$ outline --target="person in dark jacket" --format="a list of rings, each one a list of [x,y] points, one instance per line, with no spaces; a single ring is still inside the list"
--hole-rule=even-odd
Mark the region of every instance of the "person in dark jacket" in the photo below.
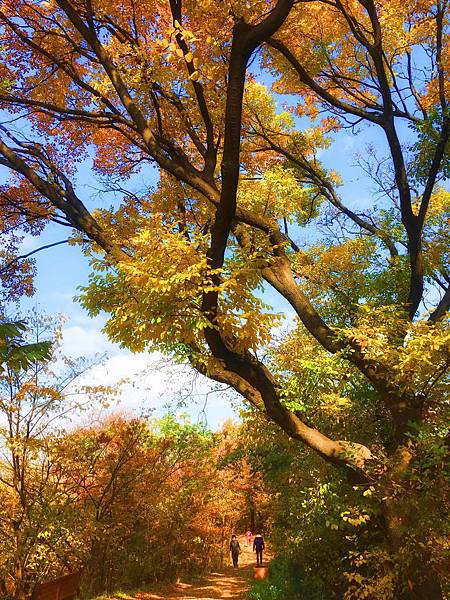
[[[253,546],[253,551],[256,552],[257,566],[262,566],[262,559],[263,551],[265,548],[264,540],[262,535],[258,532],[255,537],[254,539]]]
[[[232,558],[233,566],[236,567],[238,566],[238,558],[241,551],[240,545],[235,534],[233,534],[230,543],[230,550]]]

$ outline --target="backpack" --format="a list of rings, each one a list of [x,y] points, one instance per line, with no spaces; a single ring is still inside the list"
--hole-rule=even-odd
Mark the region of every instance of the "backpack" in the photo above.
[[[256,550],[261,551],[264,547],[264,542],[262,536],[256,536],[254,539],[254,545]]]

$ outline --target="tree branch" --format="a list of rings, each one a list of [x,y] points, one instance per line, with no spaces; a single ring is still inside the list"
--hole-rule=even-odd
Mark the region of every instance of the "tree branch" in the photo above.
[[[429,321],[431,322],[435,322],[442,318],[450,309],[450,285],[449,285],[441,300],[434,311],[430,314]]]
[[[369,121],[375,123],[380,124],[381,120],[379,115],[364,110],[338,99],[327,90],[321,86],[311,77],[307,71],[294,55],[283,42],[272,37],[265,42],[282,54],[295,70],[301,82],[306,85],[312,90],[321,98],[330,105],[339,110]]]
[[[50,183],[44,179],[15,152],[8,146],[4,142],[0,140],[0,153],[4,158],[0,163],[25,177],[41,194],[49,199],[57,208],[63,212],[76,229],[85,233],[109,254],[113,256],[118,260],[123,260],[128,256],[107,238],[101,228],[81,201],[76,195],[73,187],[68,180],[64,177],[66,185],[64,191],[54,183]],[[63,174],[56,172],[60,176]]]
[[[67,239],[45,245],[44,245],[28,253],[23,255],[17,256],[0,269],[0,274],[5,272],[14,264],[20,260],[23,260],[43,250],[47,249],[64,244],[69,243],[71,239]],[[88,242],[91,240],[85,239],[84,242]]]

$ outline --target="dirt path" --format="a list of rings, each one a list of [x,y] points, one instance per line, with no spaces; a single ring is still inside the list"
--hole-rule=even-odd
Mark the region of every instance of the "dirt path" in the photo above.
[[[244,537],[238,537],[243,552],[240,556],[238,569],[228,565],[223,570],[212,573],[193,583],[177,583],[163,589],[152,591],[140,592],[132,596],[129,600],[218,600],[222,599],[237,600],[242,600],[254,575],[255,554],[252,552],[252,548],[247,548]],[[122,594],[121,600],[127,600]]]

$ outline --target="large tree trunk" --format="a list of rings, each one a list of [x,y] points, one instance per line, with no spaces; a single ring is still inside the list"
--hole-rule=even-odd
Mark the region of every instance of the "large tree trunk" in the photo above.
[[[20,558],[17,558],[15,564],[14,570],[15,578],[15,592],[14,596],[15,600],[26,600],[25,582],[23,564]]]
[[[26,576],[23,556],[24,554],[23,549],[22,530],[21,532],[22,520],[13,520],[12,522],[14,534],[15,551],[14,562],[14,596],[15,600],[26,600]]]
[[[400,564],[404,561],[404,552],[411,552],[411,538],[417,530],[417,539],[413,549],[414,555],[410,557],[410,565],[407,573],[403,572],[398,579],[398,589],[395,597],[399,600],[443,600],[443,594],[438,575],[431,566],[429,553],[421,544],[420,534],[417,529],[420,524],[420,516],[414,504],[414,496],[408,485],[408,472],[414,455],[408,443],[398,447],[393,456],[383,479],[381,490],[383,495],[382,506],[386,532],[394,561],[397,556],[403,555]]]
[[[92,541],[90,555],[86,565],[86,578],[90,586],[90,592],[94,595],[99,595],[105,591],[107,582],[106,579],[106,553],[104,540],[95,538]]]

